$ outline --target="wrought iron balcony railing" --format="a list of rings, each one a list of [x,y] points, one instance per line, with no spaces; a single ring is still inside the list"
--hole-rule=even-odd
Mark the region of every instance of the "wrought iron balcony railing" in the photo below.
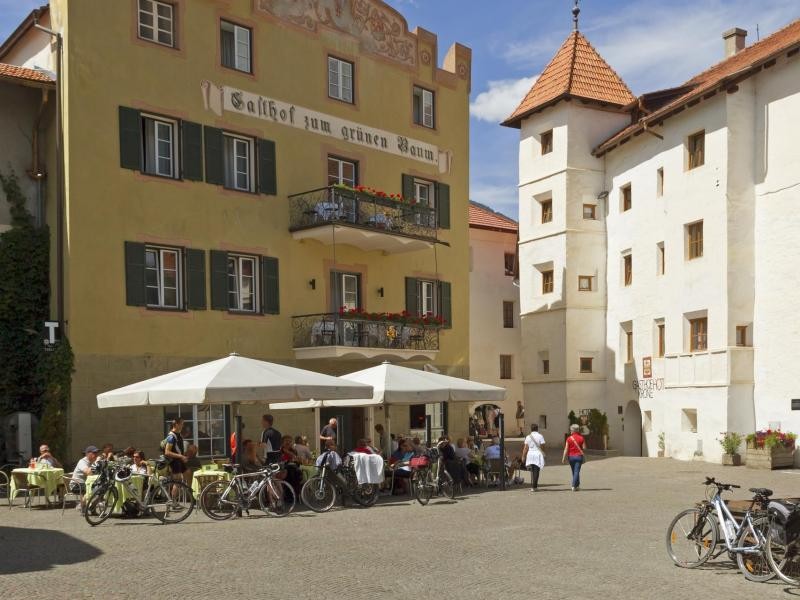
[[[335,186],[327,187],[289,196],[290,212],[290,231],[296,231],[328,224],[340,224],[380,231],[390,234],[413,237],[436,242],[437,222],[435,209],[422,205],[415,205]]]
[[[442,326],[436,325],[410,324],[404,321],[376,320],[344,316],[334,313],[319,313],[292,317],[294,348],[312,348],[330,346],[345,346],[376,349],[434,351],[439,351],[439,332]]]

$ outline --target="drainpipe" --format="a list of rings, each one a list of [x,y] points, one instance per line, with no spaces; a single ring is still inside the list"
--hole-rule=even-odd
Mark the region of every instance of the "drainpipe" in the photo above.
[[[57,172],[56,211],[56,317],[61,333],[65,336],[64,321],[64,178],[63,122],[62,115],[62,68],[63,38],[61,34],[38,24],[38,11],[34,16],[34,27],[54,37],[56,42],[56,97],[55,101]]]
[[[28,173],[30,178],[36,181],[37,195],[37,226],[41,228],[44,224],[44,219],[45,207],[42,182],[46,176],[46,172],[41,168],[39,152],[39,134],[40,124],[49,100],[49,90],[43,87],[40,107],[32,128],[32,166]]]

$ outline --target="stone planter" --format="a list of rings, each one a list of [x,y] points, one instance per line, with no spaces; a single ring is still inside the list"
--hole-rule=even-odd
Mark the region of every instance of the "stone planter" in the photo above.
[[[722,466],[741,466],[742,462],[741,461],[741,455],[737,454],[722,454]]]
[[[794,464],[794,448],[787,448],[780,446],[776,446],[771,449],[765,448],[752,448],[748,447],[746,451],[746,465],[749,468],[762,469],[774,469],[786,467],[792,467]]]

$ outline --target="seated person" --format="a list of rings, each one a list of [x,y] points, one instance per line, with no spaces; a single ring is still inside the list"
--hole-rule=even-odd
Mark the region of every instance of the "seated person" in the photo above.
[[[310,464],[312,460],[312,454],[307,444],[307,440],[301,436],[295,437],[293,449],[301,462],[299,464]]]
[[[396,435],[392,433],[391,435],[390,433],[390,453],[393,453],[399,450],[399,440]]]
[[[62,464],[54,457],[53,457],[47,444],[42,444],[39,449],[40,455],[36,460],[37,464],[40,464],[52,468],[62,468]]]
[[[467,441],[463,438],[458,438],[455,453],[458,458],[461,459],[467,471],[471,477],[478,478],[480,471],[480,467],[475,461],[475,453],[468,446]]]
[[[406,440],[401,437],[397,437],[397,448],[394,449],[390,457],[390,463],[392,464],[397,461],[400,460],[405,453],[404,446],[406,444]],[[412,453],[413,451],[413,445],[412,447]]]
[[[351,451],[355,453],[374,454],[373,450],[369,447],[367,439],[362,438],[357,441],[356,447]]]
[[[85,505],[86,477],[92,474],[92,466],[97,460],[99,456],[99,451],[96,446],[90,445],[85,448],[84,455],[77,464],[72,475],[70,485],[70,492],[80,494],[81,498],[78,508],[82,513]]]
[[[147,462],[146,462],[144,453],[140,450],[135,450],[132,457],[133,461],[131,468],[133,473],[137,473],[143,475],[149,475],[149,468]]]
[[[321,467],[326,464],[330,469],[335,470],[339,468],[342,462],[340,457],[337,452],[335,442],[331,440],[326,442],[325,449],[319,456],[316,461],[316,466]]]
[[[501,451],[498,438],[493,436],[491,445],[486,448],[484,452],[484,456],[487,460],[500,459],[501,457]]]
[[[285,463],[285,475],[284,479],[294,488],[296,493],[299,494],[302,483],[302,472],[300,468],[300,459],[293,447],[293,437],[286,435],[281,438],[281,461]]]
[[[423,446],[419,437],[413,437],[412,444],[414,452],[419,455],[423,454],[427,449]]]
[[[247,439],[243,442],[242,455],[240,461],[241,473],[253,473],[259,471],[263,468],[263,465],[257,454],[257,446],[252,440]]]
[[[457,457],[456,452],[446,436],[439,437],[437,445],[441,452],[443,457],[446,471],[451,475],[455,484],[465,484],[469,487],[470,483],[464,463],[461,459]]]
[[[399,486],[402,487],[401,494],[405,492],[406,485],[405,480],[410,479],[412,472],[408,462],[415,456],[413,446],[410,440],[404,440],[399,450],[399,459],[394,463],[393,468],[394,473],[393,480],[395,481],[400,477]],[[392,493],[396,492],[393,488]]]
[[[99,458],[110,461],[114,460],[113,444],[107,443],[103,445]]]

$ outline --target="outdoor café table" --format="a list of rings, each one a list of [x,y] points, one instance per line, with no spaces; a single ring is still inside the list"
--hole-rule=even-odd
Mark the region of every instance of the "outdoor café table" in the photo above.
[[[205,485],[213,481],[220,480],[231,480],[231,474],[223,470],[206,469],[196,470],[194,474],[191,487],[195,498],[197,498]]]
[[[112,514],[122,514],[122,507],[125,501],[132,497],[128,492],[127,488],[123,483],[115,482],[115,487],[118,493],[118,498],[113,510]],[[138,495],[138,499],[142,500],[142,489],[144,477],[140,476],[132,475],[129,482]],[[86,479],[86,500],[90,498],[92,491],[92,487],[99,475],[89,475]]]
[[[17,488],[17,478],[26,477],[28,485],[34,485],[43,488],[48,506],[49,504],[49,498],[56,493],[64,474],[64,470],[60,468],[38,467],[33,469],[29,468],[20,468],[12,470],[12,476],[10,484],[10,502],[14,499],[19,492]]]

